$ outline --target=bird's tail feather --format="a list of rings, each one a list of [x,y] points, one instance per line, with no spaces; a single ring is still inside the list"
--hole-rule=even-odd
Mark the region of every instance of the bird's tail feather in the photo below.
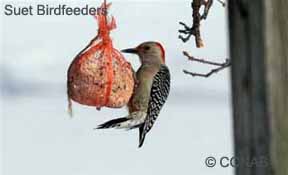
[[[129,120],[129,118],[123,117],[124,118],[119,118],[108,121],[102,124],[98,125],[97,129],[105,129],[112,128],[116,128],[121,126],[121,123],[125,122]]]
[[[146,134],[144,132],[143,134],[144,127],[143,123],[140,127],[139,125],[139,143],[138,148],[142,147],[143,144],[145,139]]]
[[[144,112],[138,111],[130,114],[129,116],[115,119],[108,121],[98,126],[97,129],[115,128],[119,129],[123,129],[123,128],[127,129],[131,129],[138,128],[144,122],[146,115],[146,113]]]

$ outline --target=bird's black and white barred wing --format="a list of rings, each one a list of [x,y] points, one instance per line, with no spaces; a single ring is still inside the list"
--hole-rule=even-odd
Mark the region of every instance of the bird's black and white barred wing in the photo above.
[[[165,65],[161,65],[160,69],[159,70],[156,74],[153,79],[150,95],[149,103],[148,105],[147,116],[144,123],[139,129],[140,130],[139,147],[141,147],[144,141],[145,137],[145,135],[149,132],[157,118],[160,112],[160,111],[164,104],[168,96],[170,88],[170,73],[168,67]]]

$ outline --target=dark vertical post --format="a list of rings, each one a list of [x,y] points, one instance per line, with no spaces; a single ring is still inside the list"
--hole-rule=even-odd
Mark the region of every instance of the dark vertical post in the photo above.
[[[274,1],[268,0],[229,0],[229,15],[230,49],[232,64],[232,78],[234,131],[235,155],[239,161],[239,165],[236,169],[236,175],[288,175],[288,31],[288,0],[278,0]]]
[[[233,99],[234,133],[235,155],[237,158],[239,165],[236,169],[236,175],[269,175],[272,173],[270,163],[270,119],[267,106],[266,86],[265,43],[265,11],[264,9],[265,5],[263,0],[229,0],[229,20],[230,42],[230,49],[232,65],[232,87]],[[262,161],[267,163],[261,167],[260,163]]]

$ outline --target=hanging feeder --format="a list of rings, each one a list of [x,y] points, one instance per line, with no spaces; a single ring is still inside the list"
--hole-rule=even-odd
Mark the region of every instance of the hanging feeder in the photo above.
[[[72,100],[81,104],[91,106],[95,106],[98,110],[102,107],[119,108],[127,104],[132,94],[134,86],[134,78],[133,71],[129,62],[127,62],[122,54],[118,50],[113,47],[112,41],[109,35],[111,30],[115,29],[116,25],[114,17],[108,18],[107,15],[107,9],[111,4],[106,4],[105,0],[100,8],[104,13],[98,13],[94,15],[98,23],[98,34],[73,60],[68,70],[67,82],[69,107],[70,111],[71,111]]]

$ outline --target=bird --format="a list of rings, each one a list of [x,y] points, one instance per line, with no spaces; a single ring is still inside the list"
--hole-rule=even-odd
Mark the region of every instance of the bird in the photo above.
[[[121,51],[125,53],[135,54],[139,56],[141,65],[135,74],[135,86],[131,97],[127,105],[128,107],[129,113],[127,116],[111,120],[99,125],[96,129],[104,129],[111,128],[126,129],[131,130],[129,129],[139,128],[139,148],[143,145],[145,138],[146,134],[150,131],[168,97],[170,89],[170,72],[165,62],[165,51],[163,46],[159,42],[151,41],[146,42],[142,43],[136,47],[122,50]]]

